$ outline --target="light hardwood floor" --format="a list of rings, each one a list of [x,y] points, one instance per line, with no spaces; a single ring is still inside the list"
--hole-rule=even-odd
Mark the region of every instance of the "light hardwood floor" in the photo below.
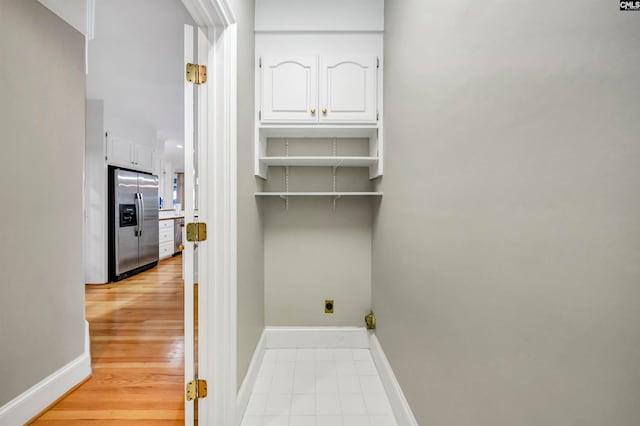
[[[91,346],[93,373],[92,377],[53,406],[32,424],[41,425],[182,425],[184,421],[183,372],[184,353],[183,334],[183,282],[181,278],[181,257],[177,256],[160,262],[158,267],[117,283],[105,285],[87,285],[86,290],[86,317],[90,324]]]

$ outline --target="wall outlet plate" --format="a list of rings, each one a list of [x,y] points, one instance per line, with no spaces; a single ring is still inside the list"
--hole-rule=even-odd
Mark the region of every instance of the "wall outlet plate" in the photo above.
[[[334,300],[330,299],[326,299],[328,300],[325,300],[325,313],[329,314],[333,314],[334,312]]]

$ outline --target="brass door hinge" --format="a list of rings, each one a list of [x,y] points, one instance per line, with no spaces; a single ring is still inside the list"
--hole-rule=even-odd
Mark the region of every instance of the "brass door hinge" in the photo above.
[[[186,224],[187,229],[186,230],[186,237],[187,241],[194,242],[198,242],[205,241],[207,237],[207,227],[206,223],[202,222],[195,222]]]
[[[206,380],[201,379],[197,379],[187,383],[186,388],[186,401],[192,401],[192,400],[205,398],[207,395],[207,384]]]
[[[369,311],[371,312],[367,315],[365,317],[366,328],[370,330],[372,330],[376,329],[376,319],[374,314],[373,311]]]
[[[186,78],[188,82],[195,84],[202,84],[206,83],[207,79],[207,69],[206,65],[202,65],[187,63],[186,68]]]

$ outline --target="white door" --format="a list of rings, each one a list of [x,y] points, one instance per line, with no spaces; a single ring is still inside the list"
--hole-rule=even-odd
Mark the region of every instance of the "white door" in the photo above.
[[[319,121],[325,123],[339,123],[343,122],[356,123],[375,123],[377,119],[377,99],[376,94],[377,80],[377,58],[373,56],[338,56],[334,57],[322,57],[320,65],[320,99],[319,106],[320,110]]]
[[[261,121],[265,123],[298,123],[317,122],[318,113],[317,108],[317,58],[313,56],[267,57],[262,58],[262,98]]]

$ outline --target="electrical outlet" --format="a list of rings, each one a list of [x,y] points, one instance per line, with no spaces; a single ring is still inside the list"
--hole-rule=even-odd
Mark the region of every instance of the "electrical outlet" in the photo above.
[[[329,314],[333,314],[334,312],[334,300],[330,299],[332,300],[327,299],[326,301],[325,299],[325,313]]]

